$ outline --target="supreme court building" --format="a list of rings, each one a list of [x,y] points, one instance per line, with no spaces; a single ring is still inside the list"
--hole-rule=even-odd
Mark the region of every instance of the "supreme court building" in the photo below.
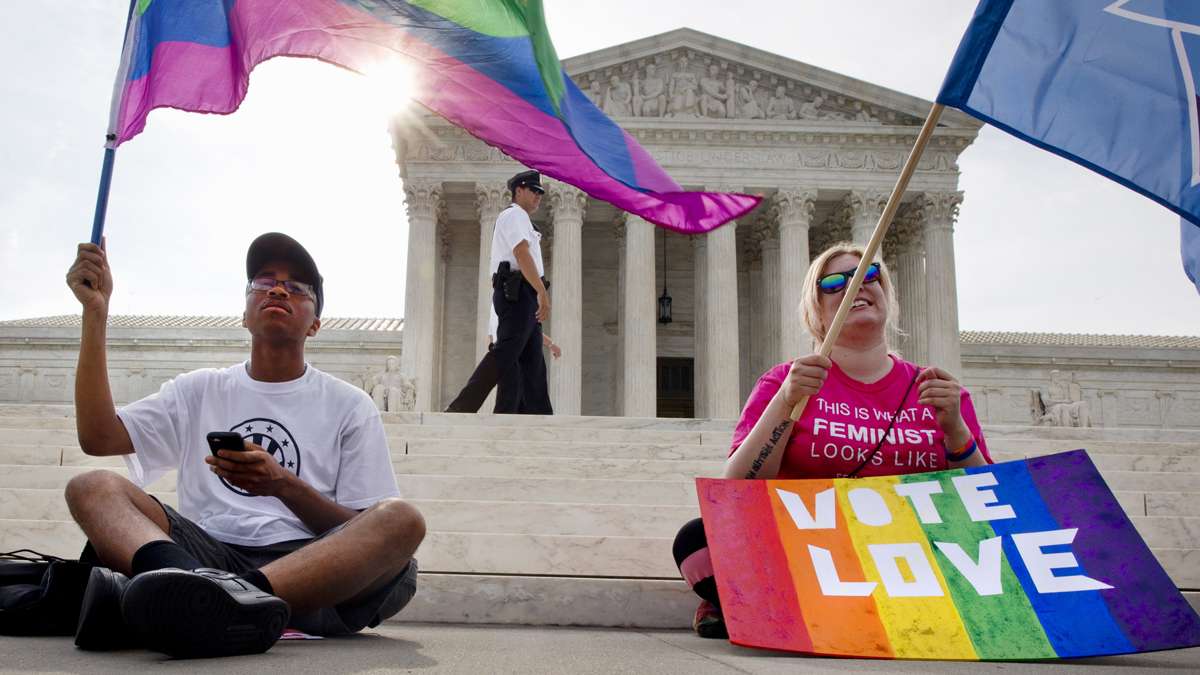
[[[687,236],[665,231],[554,180],[533,220],[540,229],[553,310],[545,329],[562,348],[562,359],[550,360],[550,391],[557,414],[735,418],[755,379],[770,366],[811,350],[798,310],[802,282],[811,258],[836,240],[867,241],[932,103],[687,28],[569,59],[563,65],[579,87],[644,146],[684,188],[761,194],[764,203],[748,216],[705,235]],[[415,383],[417,411],[442,410],[464,384],[485,349],[491,272],[487,267],[495,217],[509,202],[503,183],[521,167],[494,149],[424,110],[397,118],[391,130],[406,197],[409,237],[402,372]],[[909,359],[961,372],[953,232],[960,193],[957,157],[973,140],[982,124],[956,111],[947,109],[914,177],[882,250],[895,278],[901,310],[900,351]],[[671,299],[670,323],[659,323],[658,299],[665,291]]]
[[[580,87],[637,139],[686,188],[742,191],[764,195],[760,209],[707,235],[686,236],[664,231],[553,180],[536,218],[552,288],[552,316],[545,329],[562,346],[563,358],[549,361],[552,398],[557,414],[734,419],[759,373],[812,348],[799,322],[798,299],[810,257],[836,240],[867,241],[931,103],[708,35],[683,29],[570,59],[564,65]],[[1200,336],[1092,335],[958,331],[953,232],[959,202],[957,156],[974,140],[980,124],[954,110],[946,110],[882,249],[897,281],[903,335],[893,342],[910,361],[946,366],[969,387],[981,422],[991,425],[1133,428],[1146,440],[1151,429],[1200,429]],[[327,318],[305,352],[314,366],[365,389],[387,411],[441,411],[465,382],[485,348],[490,246],[495,216],[508,202],[503,183],[522,167],[435,116],[418,112],[396,118],[392,130],[410,224],[405,318]],[[181,372],[241,361],[250,345],[239,317],[112,316],[109,322],[109,375],[117,403],[137,400]],[[0,320],[0,403],[70,403],[79,346],[79,314]],[[672,300],[670,323],[659,323],[656,300],[665,290]]]

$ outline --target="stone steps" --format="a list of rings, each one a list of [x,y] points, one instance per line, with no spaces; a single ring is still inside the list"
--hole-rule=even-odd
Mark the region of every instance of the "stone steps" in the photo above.
[[[492,501],[528,501],[531,494],[540,502],[563,503],[674,505],[691,505],[696,503],[693,479],[685,477],[665,479],[581,478],[566,476],[499,476],[414,473],[405,469],[422,468],[420,464],[410,464],[400,461],[395,464],[401,493],[412,499],[457,500],[482,497]],[[1171,509],[1196,508],[1187,501],[1200,499],[1195,475],[1182,473],[1111,471],[1105,470],[1101,473],[1130,515],[1156,514],[1183,515]],[[0,465],[0,487],[62,489],[72,477],[97,467],[79,466]],[[170,472],[151,486],[151,490],[174,491],[174,473]],[[126,476],[123,466],[110,461],[106,467]],[[1167,494],[1165,498],[1149,498],[1158,494]]]
[[[1014,453],[1030,456],[1050,454],[1084,448],[1093,456],[1104,456],[1115,455],[1200,457],[1200,443],[1168,442],[1147,442],[1107,441],[1072,439],[1067,440],[1010,438],[987,438],[988,449],[993,455],[1000,453]]]
[[[555,426],[540,427],[504,426],[462,426],[393,425],[385,427],[390,444],[414,440],[476,440],[481,439],[570,443],[582,437],[591,442],[631,444],[670,444],[701,445],[703,431],[666,429],[632,429]],[[0,444],[39,445],[72,445],[78,442],[73,422],[60,428],[14,425],[8,420],[0,418]],[[719,444],[728,444],[730,432],[711,432],[720,436]]]
[[[485,574],[497,575],[615,577],[673,579],[679,577],[670,552],[673,537],[637,537],[449,532],[429,531],[417,554],[421,569],[430,572]],[[0,538],[6,549],[29,548],[48,554],[73,558],[81,551],[85,538],[74,522],[65,520],[0,519]]]
[[[408,606],[390,621],[401,623],[472,623],[654,628],[688,628],[699,600],[682,580],[509,575],[443,574],[421,571],[419,583],[419,591]]]
[[[418,554],[422,571],[421,593],[397,620],[675,628],[687,626],[696,603],[674,568],[670,547],[679,525],[698,514],[693,478],[720,474],[733,425],[732,420],[685,420],[390,413],[383,416],[401,492],[425,514],[430,533]],[[985,429],[998,462],[1086,446],[1120,502],[1176,584],[1183,588],[1200,589],[1200,436],[1200,432],[999,427]],[[78,449],[71,407],[0,405],[0,548],[29,547],[70,558],[77,555],[84,539],[69,517],[61,492],[72,476],[101,466],[125,475],[122,458],[89,458]],[[166,503],[175,503],[173,472],[150,489]]]
[[[423,571],[442,573],[531,576],[627,577],[672,580],[677,574],[671,556],[672,537],[644,537],[457,532],[430,530],[417,555]],[[1133,518],[1134,522],[1163,567],[1180,588],[1200,589],[1200,548],[1172,545],[1179,536],[1193,537],[1200,526],[1200,518]],[[84,542],[83,534],[74,523],[66,520],[0,519],[0,538],[6,548],[29,548],[53,555],[76,558]]]
[[[673,537],[681,524],[699,515],[698,508],[692,505],[656,506],[622,504],[552,503],[533,501],[507,501],[411,499],[425,516],[429,529],[438,532],[481,533],[502,531],[513,534],[564,536],[644,537],[659,538]],[[32,488],[0,488],[0,520],[70,520],[69,512],[59,490]],[[1193,548],[1200,539],[1200,516],[1152,516],[1130,515],[1132,521],[1152,548]],[[156,497],[173,506],[178,506],[175,492],[152,492]]]
[[[1200,443],[1200,429],[1171,429],[1136,427],[1102,428],[1103,427],[1084,428],[1014,425],[998,425],[988,424],[982,426],[987,438],[1016,438],[1054,440],[1115,441],[1132,442],[1167,442]]]
[[[391,453],[396,462],[408,462],[412,469],[404,469],[397,465],[397,470],[423,474],[447,472],[432,470],[440,464],[455,470],[465,466],[490,466],[502,461],[522,470],[558,466],[554,476],[569,475],[573,466],[576,474],[583,474],[596,469],[602,475],[624,476],[638,474],[646,478],[718,476],[723,468],[723,459],[704,446],[609,444],[569,444],[551,443],[525,444],[513,441],[462,442],[423,440],[394,445]],[[84,454],[77,447],[52,445],[0,445],[0,464],[15,465],[123,467],[125,463],[118,457],[91,457]],[[1200,455],[1118,454],[1092,454],[1093,461],[1102,472],[1200,473]],[[994,451],[991,456],[998,462],[1036,457],[1046,453]]]
[[[444,532],[492,532],[500,530],[515,534],[584,536],[655,537],[673,537],[683,523],[699,515],[698,507],[691,505],[664,505],[656,506],[620,504],[521,502],[510,501],[410,499],[424,516],[429,529]],[[28,488],[0,488],[0,520],[34,519],[39,520],[70,520],[70,515],[61,490]],[[176,492],[151,492],[155,497],[175,508],[178,504]]]

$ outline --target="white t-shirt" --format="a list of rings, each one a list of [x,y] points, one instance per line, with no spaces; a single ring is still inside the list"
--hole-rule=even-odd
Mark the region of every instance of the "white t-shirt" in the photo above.
[[[527,212],[517,204],[512,204],[500,213],[495,224],[490,261],[491,273],[494,273],[501,262],[508,261],[513,271],[520,271],[513,250],[522,240],[529,242],[529,249],[539,276],[545,276],[540,245],[541,233],[535,230]]]
[[[136,453],[125,456],[132,480],[142,488],[172,469],[178,469],[179,512],[222,542],[258,546],[316,536],[282,501],[274,497],[252,496],[213,474],[203,459],[211,454],[205,435],[212,431],[236,431],[271,453],[282,465],[324,496],[347,508],[364,509],[399,492],[379,411],[366,393],[307,364],[303,376],[290,382],[259,382],[248,376],[248,362],[221,369],[203,369],[183,374],[163,384],[159,392],[123,407],[118,413],[132,440]]]

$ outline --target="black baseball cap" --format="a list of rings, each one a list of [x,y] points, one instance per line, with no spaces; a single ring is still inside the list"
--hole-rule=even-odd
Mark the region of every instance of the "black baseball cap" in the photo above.
[[[517,188],[524,186],[540,194],[545,192],[544,187],[542,186],[539,172],[533,170],[529,170],[516,174],[507,182],[507,186],[511,194],[515,195]]]
[[[316,317],[320,317],[323,307],[323,280],[313,259],[306,249],[290,236],[276,232],[261,234],[250,245],[247,253],[246,270],[248,281],[266,265],[275,262],[286,262],[293,265],[297,280],[310,284],[315,292]]]

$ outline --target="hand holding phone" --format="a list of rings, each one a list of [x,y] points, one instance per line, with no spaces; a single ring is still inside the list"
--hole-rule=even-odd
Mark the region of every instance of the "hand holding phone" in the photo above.
[[[213,456],[217,456],[219,450],[242,451],[245,449],[243,437],[238,432],[222,431],[216,431],[207,433],[206,438]]]

